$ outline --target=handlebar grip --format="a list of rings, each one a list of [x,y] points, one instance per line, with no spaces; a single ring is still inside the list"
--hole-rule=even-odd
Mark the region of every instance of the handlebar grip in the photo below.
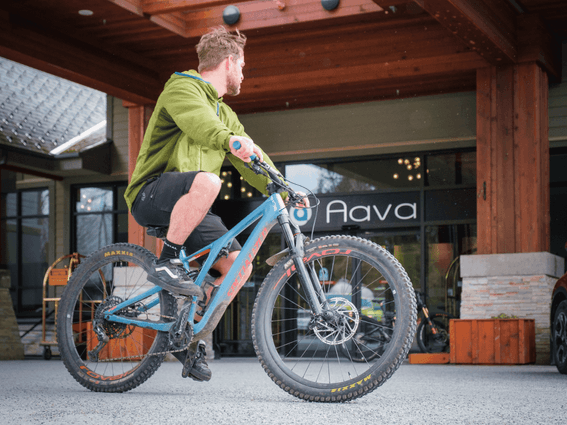
[[[234,146],[235,150],[239,150],[241,148],[241,144],[238,140],[233,143],[233,148]],[[255,161],[257,157],[254,153],[253,155],[250,156],[250,159],[253,161]]]

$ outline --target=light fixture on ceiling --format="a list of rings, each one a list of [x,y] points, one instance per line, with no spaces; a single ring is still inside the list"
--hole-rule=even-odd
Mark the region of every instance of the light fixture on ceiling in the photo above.
[[[94,12],[90,10],[85,9],[83,10],[79,10],[78,13],[82,16],[91,16],[95,13]]]
[[[223,20],[226,25],[232,25],[236,24],[239,20],[241,15],[240,11],[237,6],[232,5],[228,5],[223,11]]]

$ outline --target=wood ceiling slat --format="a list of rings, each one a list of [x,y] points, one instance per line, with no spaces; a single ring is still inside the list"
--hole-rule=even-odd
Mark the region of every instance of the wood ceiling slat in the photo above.
[[[186,11],[202,9],[208,9],[217,6],[224,6],[234,4],[234,5],[250,0],[141,0],[143,12],[150,15],[155,15],[181,11]]]
[[[517,57],[516,32],[508,32],[508,28],[515,28],[515,15],[511,12],[507,15],[503,13],[501,8],[498,22],[492,18],[491,8],[487,7],[483,1],[459,0],[428,0],[423,2],[425,10],[449,31],[489,61],[492,65],[499,65],[515,62]],[[489,0],[498,2],[506,0]]]
[[[325,89],[307,90],[289,93],[285,96],[280,96],[268,94],[262,97],[253,97],[247,96],[245,91],[237,97],[228,97],[224,99],[237,113],[260,112],[293,109],[318,106],[325,106],[353,102],[362,102],[440,94],[445,93],[468,91],[474,90],[476,85],[476,70],[452,73],[450,76],[443,74],[427,76],[422,76],[417,80],[413,78],[390,79],[389,84],[373,86],[366,83],[351,85],[332,85]]]
[[[338,8],[332,11],[326,11],[322,6],[320,0],[297,0],[288,2],[286,7],[283,11],[278,9],[274,1],[256,1],[240,3],[239,7],[241,14],[240,19],[234,27],[243,31],[261,28],[294,24],[301,22],[308,22],[331,19],[339,17],[381,12],[383,10],[371,0],[342,0]],[[222,15],[224,7],[214,7],[204,11],[196,11],[192,13],[187,13],[187,37],[197,37],[205,33],[209,28],[223,24]]]
[[[252,94],[267,91],[284,93],[290,90],[300,90],[307,87],[314,87],[329,84],[345,84],[367,82],[374,84],[381,80],[387,80],[391,78],[420,77],[420,75],[435,74],[464,71],[488,66],[487,62],[475,53],[470,52],[392,63],[380,63],[352,66],[346,66],[335,69],[322,69],[295,73],[291,78],[283,79],[279,76],[268,76],[245,80],[242,87]]]

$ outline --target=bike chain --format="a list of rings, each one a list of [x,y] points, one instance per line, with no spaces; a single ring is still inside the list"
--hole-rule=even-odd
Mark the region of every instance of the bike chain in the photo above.
[[[170,353],[182,352],[183,351],[188,350],[192,340],[190,340],[186,347],[181,348],[181,349],[165,351],[161,352],[153,353],[147,353],[142,355],[138,355],[122,357],[117,357],[110,359],[102,359],[104,360],[99,359],[98,362],[101,363],[106,362],[110,362],[134,359],[138,359],[142,358],[142,360],[149,356],[153,356],[166,355]],[[172,320],[176,320],[177,318],[158,314],[146,312],[145,314],[149,316],[150,315]]]

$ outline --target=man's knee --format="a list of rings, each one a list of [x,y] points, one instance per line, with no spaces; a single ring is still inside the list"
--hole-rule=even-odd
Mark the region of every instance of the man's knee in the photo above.
[[[220,178],[216,175],[212,173],[206,172],[199,172],[195,177],[192,187],[200,189],[204,189],[208,191],[215,192],[215,198],[221,188],[222,183]]]
[[[220,259],[213,267],[215,269],[221,273],[221,274],[226,275],[230,269],[241,251],[233,251],[229,253],[228,257]],[[246,269],[246,271],[248,276],[251,274],[253,267],[250,263]]]

